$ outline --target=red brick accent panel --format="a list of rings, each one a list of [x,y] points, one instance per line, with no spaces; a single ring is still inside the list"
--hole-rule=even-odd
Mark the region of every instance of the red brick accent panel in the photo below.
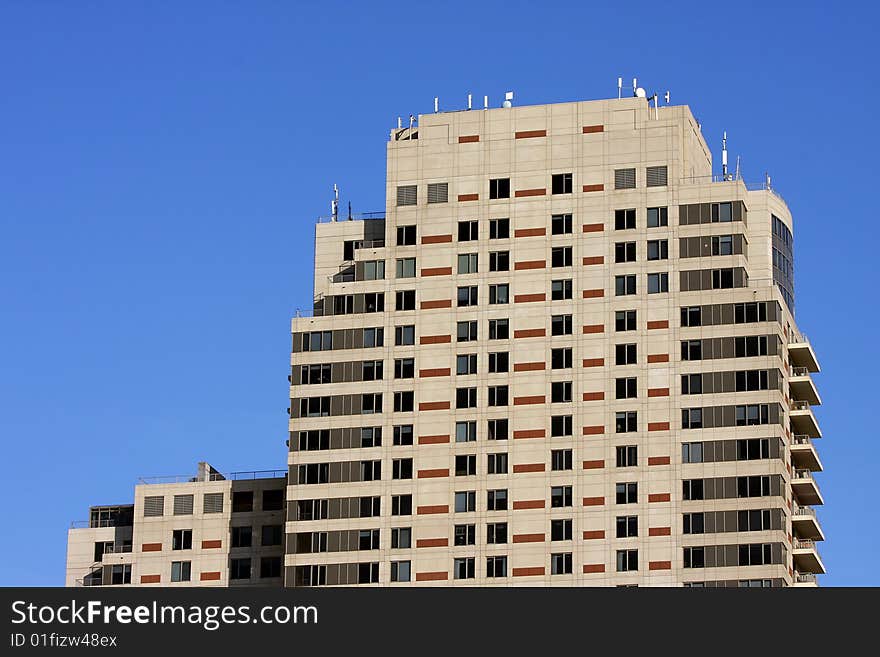
[[[217,581],[221,579],[221,573],[218,571],[211,571],[205,572],[200,573],[200,581]]]
[[[648,466],[665,465],[670,465],[670,456],[656,456],[654,457],[648,457]]]
[[[419,411],[447,410],[450,409],[450,401],[439,401],[437,402],[421,402],[419,405]]]
[[[586,233],[593,232],[604,232],[604,223],[592,223],[590,224],[584,224],[582,228],[582,232]]]
[[[671,536],[671,527],[657,527],[655,528],[649,528],[649,536]]]
[[[430,369],[423,369],[419,371],[419,376],[422,378],[438,377],[451,376],[451,368],[432,368]]]
[[[521,338],[544,337],[546,334],[546,329],[542,328],[537,328],[533,329],[514,330],[514,338]]]
[[[449,477],[449,469],[440,469],[431,469],[419,470],[417,474],[417,478],[421,479]]]
[[[647,359],[648,363],[654,363],[669,362],[669,354],[649,354]]]
[[[530,464],[515,464],[513,467],[513,473],[520,473],[545,472],[545,463],[532,463]]]
[[[160,583],[161,579],[161,576],[157,574],[151,575],[142,575],[140,579],[140,584],[147,584]]]
[[[448,538],[428,538],[424,539],[417,539],[416,543],[416,547],[419,548],[444,547],[448,546]]]
[[[516,363],[514,366],[514,372],[529,371],[538,371],[546,369],[546,362],[527,362],[525,363]]]
[[[457,197],[459,202],[466,202],[479,200],[479,194],[461,194]]]
[[[582,130],[584,134],[599,133],[604,132],[604,125],[591,125],[589,126],[583,126]]]
[[[418,436],[418,445],[446,444],[450,442],[450,435],[427,435],[425,436]]]
[[[593,192],[599,192],[604,191],[604,184],[591,184],[582,186],[582,191],[586,193]]]
[[[514,266],[515,271],[523,270],[527,270],[544,269],[546,266],[546,260],[536,260],[534,261],[526,261],[516,262]]]
[[[452,267],[436,267],[434,268],[425,268],[421,269],[421,277],[452,275]]]
[[[416,581],[444,581],[448,579],[448,572],[439,572],[435,571],[433,572],[426,572],[416,573]]]
[[[604,325],[600,324],[595,325],[584,325],[582,330],[584,334],[599,334],[604,332]]]
[[[519,131],[515,132],[515,139],[533,138],[538,137],[542,137],[546,136],[546,130],[529,130],[527,131]]]
[[[598,425],[600,426],[587,426],[583,427],[582,435],[600,435],[604,434],[604,426]]]
[[[221,548],[222,544],[222,540],[203,540],[201,543],[201,549],[212,549]]]
[[[600,265],[604,264],[604,256],[591,256],[589,257],[584,257],[582,260],[582,264],[585,266],[596,265]]]
[[[648,431],[668,431],[670,428],[670,422],[648,422]]]
[[[583,359],[582,363],[582,367],[586,368],[591,367],[600,367],[604,366],[604,358],[594,358],[592,359]]]
[[[461,135],[458,139],[458,143],[471,143],[480,141],[480,135]]]
[[[582,506],[603,506],[605,501],[604,497],[584,497],[582,500]]]
[[[583,298],[587,299],[588,298],[599,298],[604,297],[604,289],[590,289],[588,290],[584,290],[582,294]]]
[[[162,551],[162,543],[143,543],[142,546],[142,552],[155,552]]]
[[[659,320],[655,321],[647,321],[647,327],[649,330],[658,329],[662,329],[669,328],[669,324],[668,320]]]
[[[582,468],[586,470],[587,469],[600,469],[604,468],[604,460],[585,460],[582,464]]]
[[[515,198],[520,198],[542,196],[546,195],[546,188],[538,188],[534,189],[516,190],[515,193]]]
[[[660,570],[671,570],[671,561],[650,561],[649,564],[649,571]]]
[[[545,500],[522,500],[518,501],[513,501],[513,510],[543,509],[545,506]]]
[[[449,508],[448,505],[428,505],[424,506],[417,506],[417,515],[445,514],[448,513]]]
[[[420,336],[420,344],[425,345],[436,344],[451,343],[451,335],[435,335],[433,336]]]
[[[546,233],[546,228],[542,227],[540,228],[530,228],[518,229],[514,231],[514,237],[518,238],[521,237],[529,237],[544,236]]]
[[[513,432],[513,439],[523,439],[544,438],[546,434],[544,429],[532,429],[530,430],[519,430]]]
[[[518,534],[513,536],[513,543],[526,543],[545,542],[545,535],[542,533],[535,533],[533,534]]]
[[[423,236],[422,239],[422,244],[425,245],[429,244],[450,243],[452,242],[452,236],[450,233],[445,235]]]
[[[525,576],[543,576],[545,573],[545,567],[521,567],[512,569],[512,574],[514,577]]]
[[[591,530],[583,532],[583,539],[588,540],[605,539],[605,530]]]
[[[604,399],[604,392],[584,392],[583,395],[583,401],[596,401]]]
[[[605,573],[605,564],[584,564],[583,567],[583,573],[586,574]]]
[[[648,499],[649,503],[662,502],[669,502],[671,498],[670,493],[658,493],[654,494],[649,494]]]
[[[669,388],[649,388],[648,391],[648,397],[668,397],[670,393]]]
[[[545,401],[545,397],[542,395],[537,395],[535,396],[531,396],[515,397],[513,403],[514,406],[523,405],[532,405],[543,404]]]
[[[449,298],[445,300],[437,300],[425,301],[421,302],[420,308],[423,310],[433,309],[448,308],[452,308],[452,302]]]
[[[536,293],[534,294],[522,294],[514,296],[514,303],[522,303],[541,302],[545,301],[546,297],[546,293]]]

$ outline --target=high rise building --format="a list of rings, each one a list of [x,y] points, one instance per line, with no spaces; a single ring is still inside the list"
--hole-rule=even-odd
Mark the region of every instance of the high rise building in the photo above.
[[[314,309],[293,320],[286,586],[378,585],[742,586],[813,585],[824,569],[814,541],[824,538],[813,508],[823,502],[812,473],[822,469],[812,439],[822,436],[811,408],[820,402],[811,374],[819,369],[813,349],[794,322],[792,214],[768,182],[752,187],[728,171],[714,177],[710,150],[688,106],[651,107],[644,97],[428,114],[412,126],[392,130],[387,146],[386,211],[378,217],[333,217],[316,225]]]

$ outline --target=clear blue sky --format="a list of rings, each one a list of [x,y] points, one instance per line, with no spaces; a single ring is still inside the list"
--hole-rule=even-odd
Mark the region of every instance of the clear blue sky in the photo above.
[[[204,458],[223,470],[285,467],[289,316],[310,300],[314,217],[326,213],[334,181],[358,211],[383,210],[385,141],[398,116],[430,111],[436,94],[445,108],[463,107],[468,91],[499,104],[504,90],[515,89],[517,105],[612,97],[618,76],[638,76],[648,91],[671,89],[673,103],[689,103],[717,157],[722,129],[748,180],[760,180],[767,169],[794,214],[798,319],[821,358],[823,492],[825,585],[880,584],[880,571],[866,559],[880,541],[875,485],[880,462],[877,432],[876,243],[877,137],[876,4],[852,3],[845,11],[827,3],[488,2],[378,3],[210,2],[79,2],[7,0],[0,5],[0,434],[3,450],[0,585],[62,585],[68,522],[86,517],[89,504],[129,502],[138,475],[189,473]]]

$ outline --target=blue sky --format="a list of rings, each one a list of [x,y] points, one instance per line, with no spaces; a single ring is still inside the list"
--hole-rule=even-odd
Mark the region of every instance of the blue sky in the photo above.
[[[140,475],[189,473],[202,458],[224,471],[284,467],[290,315],[310,299],[314,217],[327,213],[333,182],[358,211],[383,210],[385,141],[398,116],[431,111],[435,94],[445,108],[463,107],[468,91],[497,105],[511,88],[519,104],[613,97],[618,76],[637,77],[649,91],[671,89],[673,103],[690,104],[717,158],[721,131],[728,130],[732,161],[740,154],[746,179],[759,181],[767,169],[794,213],[798,321],[818,352],[824,371],[820,375],[824,510],[826,585],[880,585],[880,571],[864,558],[880,540],[874,482],[880,461],[877,433],[876,250],[871,239],[877,182],[876,4],[852,3],[846,10],[824,3],[629,3],[623,12],[618,4],[535,2],[351,3],[234,2],[122,3],[6,0],[0,7],[0,439],[3,449],[0,585],[62,585],[68,522],[86,517],[89,504],[127,502]]]

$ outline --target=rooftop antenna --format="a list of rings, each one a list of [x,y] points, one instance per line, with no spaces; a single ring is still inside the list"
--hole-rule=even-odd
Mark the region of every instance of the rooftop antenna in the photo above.
[[[484,95],[484,109],[488,109],[489,107],[488,95]]]
[[[467,109],[470,110],[472,109],[472,94],[469,93],[467,96]]]
[[[769,173],[770,172],[765,172],[765,187],[768,191],[772,189],[771,184],[771,177]]]
[[[339,194],[337,184],[334,183],[333,188],[334,193],[334,197],[331,203],[331,213],[332,221],[336,222],[338,218],[338,204]]]
[[[722,141],[722,180],[725,181],[729,180],[728,171],[728,163],[727,140],[727,136],[726,131],[724,131]]]
[[[670,91],[667,90],[665,93],[665,96],[664,96],[666,104],[669,105],[670,103]]]
[[[352,216],[351,201],[349,201],[348,204],[348,215],[347,220],[350,221],[352,220]]]
[[[655,92],[653,95],[655,114],[655,120],[659,120],[658,99],[658,94]]]
[[[402,128],[402,117],[398,116],[397,119],[397,128],[400,129]]]
[[[737,180],[741,180],[740,158],[739,154],[737,157],[736,163],[735,178]]]
[[[622,99],[622,77],[618,77],[618,99]]]
[[[410,114],[409,119],[409,125],[410,131],[413,127],[415,122],[415,116],[412,114]]]
[[[637,86],[637,78],[633,76],[632,83],[633,96],[636,96]]]
[[[439,112],[439,97],[434,97],[434,112],[437,113]]]
[[[512,103],[514,96],[514,91],[509,91],[505,93],[505,99],[501,107],[508,108],[512,107]]]

